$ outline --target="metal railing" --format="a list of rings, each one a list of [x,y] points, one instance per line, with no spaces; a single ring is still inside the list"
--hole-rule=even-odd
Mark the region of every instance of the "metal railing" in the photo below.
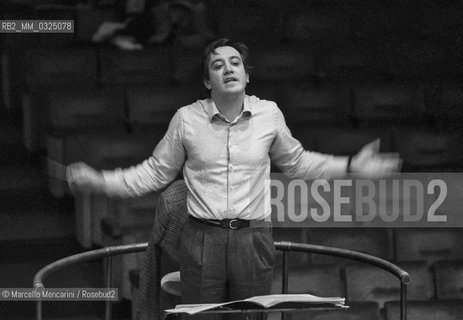
[[[146,251],[148,244],[147,242],[135,244],[107,247],[76,254],[56,261],[46,266],[37,272],[34,277],[33,284],[35,289],[45,288],[42,281],[49,275],[59,270],[71,265],[93,260],[104,259],[105,261],[105,269],[106,271],[105,284],[108,289],[111,288],[112,278],[112,257],[124,254],[142,252]],[[105,300],[105,320],[111,320],[111,300]],[[42,301],[38,299],[36,307],[36,320],[42,320]]]
[[[289,251],[294,251],[310,253],[316,253],[326,255],[335,256],[365,263],[375,266],[389,272],[400,280],[400,320],[407,320],[407,287],[411,280],[410,275],[404,270],[403,270],[394,264],[388,261],[374,256],[351,250],[310,244],[282,241],[280,242],[275,242],[276,248],[283,251],[283,278],[282,276],[283,293],[287,293],[288,289],[288,257]]]
[[[335,256],[365,263],[378,267],[389,272],[397,278],[400,282],[400,320],[407,320],[407,286],[411,280],[408,273],[389,261],[370,255],[351,250],[315,245],[304,243],[297,243],[286,241],[279,241],[275,243],[275,249],[283,251],[282,286],[282,293],[288,293],[288,259],[290,251],[321,254]],[[85,252],[67,257],[54,262],[39,270],[34,277],[33,284],[35,289],[45,288],[43,282],[46,277],[57,271],[73,264],[81,263],[92,260],[105,259],[105,265],[106,271],[105,284],[107,288],[111,288],[112,279],[112,257],[124,254],[142,252],[146,251],[148,243],[133,244],[109,247]],[[105,320],[111,320],[111,300],[105,301]],[[36,320],[42,320],[42,301],[38,299],[36,307]]]

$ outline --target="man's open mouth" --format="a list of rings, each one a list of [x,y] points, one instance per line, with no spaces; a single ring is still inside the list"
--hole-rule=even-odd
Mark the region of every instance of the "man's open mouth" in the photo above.
[[[226,78],[224,82],[224,83],[228,83],[234,81],[238,81],[238,79],[233,77],[229,77],[231,78]]]

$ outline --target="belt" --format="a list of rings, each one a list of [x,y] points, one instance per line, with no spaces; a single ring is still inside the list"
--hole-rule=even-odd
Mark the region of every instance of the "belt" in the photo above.
[[[197,218],[193,216],[189,215],[190,219],[196,222],[203,224],[204,224],[233,230],[252,226],[251,225],[251,220],[235,219],[225,219],[221,220],[205,219]]]

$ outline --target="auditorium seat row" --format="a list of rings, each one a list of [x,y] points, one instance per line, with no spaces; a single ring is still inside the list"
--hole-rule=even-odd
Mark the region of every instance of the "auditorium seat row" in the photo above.
[[[391,301],[386,303],[382,311],[375,302],[366,302],[348,303],[351,308],[346,311],[342,311],[328,312],[324,311],[306,312],[300,312],[289,315],[291,320],[301,320],[305,319],[324,320],[393,320],[400,319],[400,301]],[[408,306],[407,319],[414,320],[456,320],[463,311],[461,300],[438,300],[434,301],[409,301]],[[272,320],[280,319],[279,314],[271,315]]]
[[[303,228],[299,227],[286,228],[274,227],[274,237],[276,241],[288,241],[308,243],[332,247],[338,247],[358,251],[385,259],[400,262],[425,262],[430,265],[440,260],[463,260],[463,252],[459,244],[463,240],[463,236],[458,228],[377,228],[357,227],[335,228],[322,228],[315,226],[308,226]],[[296,267],[304,264],[317,265],[323,264],[340,265],[344,264],[348,261],[339,258],[314,254],[310,255],[304,255],[297,253],[290,253],[295,256],[290,259],[291,264]]]
[[[280,86],[260,85],[250,85],[249,94],[255,94],[262,98],[276,101],[285,115],[289,126],[297,135],[299,131],[304,135],[304,131],[328,126],[357,127],[372,130],[376,127],[421,127],[431,120],[439,127],[447,127],[451,124],[458,129],[457,125],[462,119],[463,89],[451,84],[443,84],[432,92],[424,91],[413,84],[396,84],[385,82],[360,85],[350,88],[330,85],[320,86],[289,83]],[[124,132],[144,129],[164,131],[170,119],[177,109],[204,97],[200,83],[194,86],[139,86],[125,89],[119,88],[98,89],[66,88],[44,88],[36,89],[23,96],[23,119],[25,145],[31,152],[44,147],[46,135],[50,133],[60,133],[103,129],[119,132]]]
[[[316,50],[309,47],[300,47],[289,44],[277,44],[262,43],[251,52],[251,60],[254,67],[251,79],[259,80],[280,81],[317,78],[344,83],[363,80],[365,81],[395,77],[399,79],[419,79],[421,74],[425,80],[430,77],[449,78],[455,77],[463,72],[461,62],[451,63],[445,52],[440,54],[435,50],[442,50],[440,44],[418,43],[403,45],[386,51],[373,43],[346,42],[334,48]],[[45,48],[27,49],[23,54],[25,59],[19,67],[25,70],[26,81],[29,86],[53,86],[74,85],[79,82],[81,86],[91,86],[97,84],[104,86],[130,86],[136,84],[163,84],[171,82],[192,83],[200,80],[201,59],[202,47],[185,48],[177,44],[166,44],[147,47],[140,51],[125,51],[110,47],[101,47],[83,46],[67,48]],[[16,52],[10,50],[9,55],[14,62]],[[456,48],[447,50],[453,52]]]
[[[307,293],[322,296],[342,296],[347,298],[347,304],[352,307],[345,312],[295,313],[289,316],[293,319],[390,319],[399,319],[400,282],[387,272],[374,267],[358,263],[340,265],[308,265],[290,268],[289,279],[289,293]],[[410,274],[412,281],[407,289],[408,307],[408,319],[458,319],[458,315],[462,310],[462,298],[461,290],[463,286],[462,277],[463,273],[462,260],[454,261],[439,261],[430,266],[424,262],[398,262],[397,264]],[[281,292],[281,277],[278,267],[275,273],[272,290],[275,293]]]
[[[24,143],[31,152],[44,148],[47,135],[51,134],[61,136],[81,133],[104,132],[124,133],[143,130],[148,127],[150,131],[164,131],[173,115],[177,109],[198,99],[200,94],[198,88],[182,86],[183,87],[159,87],[155,88],[143,87],[124,90],[120,89],[94,89],[90,90],[70,89],[37,90],[23,99],[23,115]]]
[[[383,270],[371,266],[360,264],[341,265],[308,265],[290,269],[289,286],[289,293],[307,293],[319,296],[338,296],[345,297],[349,301],[355,302],[374,301],[382,308],[386,302],[400,299],[400,287],[399,282],[394,276]],[[410,274],[413,279],[407,290],[409,300],[435,300],[435,287],[432,270],[423,262],[398,263],[405,270]],[[272,292],[276,294],[281,292],[281,279],[280,270],[276,269],[274,278]],[[449,296],[449,293],[461,287],[461,283],[457,285],[450,283],[446,283],[447,287],[443,288],[441,283],[439,289],[444,296]],[[459,294],[450,298],[459,299],[463,296]],[[442,270],[438,269],[437,272],[446,272],[449,270]],[[454,272],[453,276],[462,276]],[[443,298],[437,295],[437,299]]]

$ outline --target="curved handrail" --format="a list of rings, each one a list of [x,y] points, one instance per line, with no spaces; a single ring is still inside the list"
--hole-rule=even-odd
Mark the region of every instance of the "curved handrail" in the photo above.
[[[276,241],[275,244],[276,249],[284,251],[292,251],[316,253],[335,256],[363,262],[374,265],[388,271],[397,277],[403,283],[407,284],[411,281],[408,273],[392,263],[386,260],[370,255],[351,250],[337,248],[303,243],[298,243],[286,241]],[[133,244],[109,247],[93,250],[73,255],[56,261],[46,266],[37,272],[33,281],[34,287],[43,287],[43,279],[51,273],[70,265],[77,263],[113,256],[124,254],[142,252],[147,250],[148,242]]]
[[[335,256],[362,262],[376,266],[391,273],[401,281],[401,312],[400,319],[406,320],[407,314],[406,310],[407,298],[406,288],[411,279],[408,273],[389,261],[370,255],[352,250],[323,246],[304,243],[298,243],[286,241],[275,241],[275,248],[284,252],[283,261],[283,291],[287,293],[287,288],[288,270],[286,261],[288,251],[294,251],[321,254]],[[47,276],[56,271],[70,265],[87,261],[111,257],[124,254],[142,252],[147,250],[148,242],[102,248],[73,255],[56,261],[48,265],[41,269],[35,274],[33,282],[34,288],[44,288],[43,281]],[[37,303],[37,320],[41,320],[42,316],[40,299]],[[107,303],[105,318],[110,320],[110,311],[109,303]]]
[[[33,282],[34,288],[38,288],[43,287],[43,279],[50,274],[58,270],[75,263],[79,263],[87,261],[105,258],[119,255],[124,254],[142,252],[146,251],[148,244],[147,242],[134,244],[124,245],[108,247],[103,248],[84,252],[63,258],[52,263],[46,266],[41,269],[35,274]]]
[[[50,274],[58,270],[70,265],[87,261],[105,258],[105,259],[109,259],[114,256],[131,253],[142,252],[146,251],[148,244],[146,241],[145,243],[141,243],[109,247],[88,251],[63,258],[52,263],[39,270],[34,277],[33,284],[34,288],[44,288],[43,279]],[[107,261],[106,272],[107,270],[106,283],[107,287],[110,287],[112,271],[111,261]],[[36,320],[42,320],[42,301],[38,299],[36,307]],[[111,320],[111,307],[110,302],[108,299],[105,304],[105,320]]]
[[[276,248],[283,251],[294,251],[316,253],[335,256],[362,262],[376,266],[390,272],[399,279],[401,283],[408,284],[411,280],[410,276],[408,273],[389,261],[367,254],[351,250],[303,243],[297,243],[286,241],[275,242]]]

